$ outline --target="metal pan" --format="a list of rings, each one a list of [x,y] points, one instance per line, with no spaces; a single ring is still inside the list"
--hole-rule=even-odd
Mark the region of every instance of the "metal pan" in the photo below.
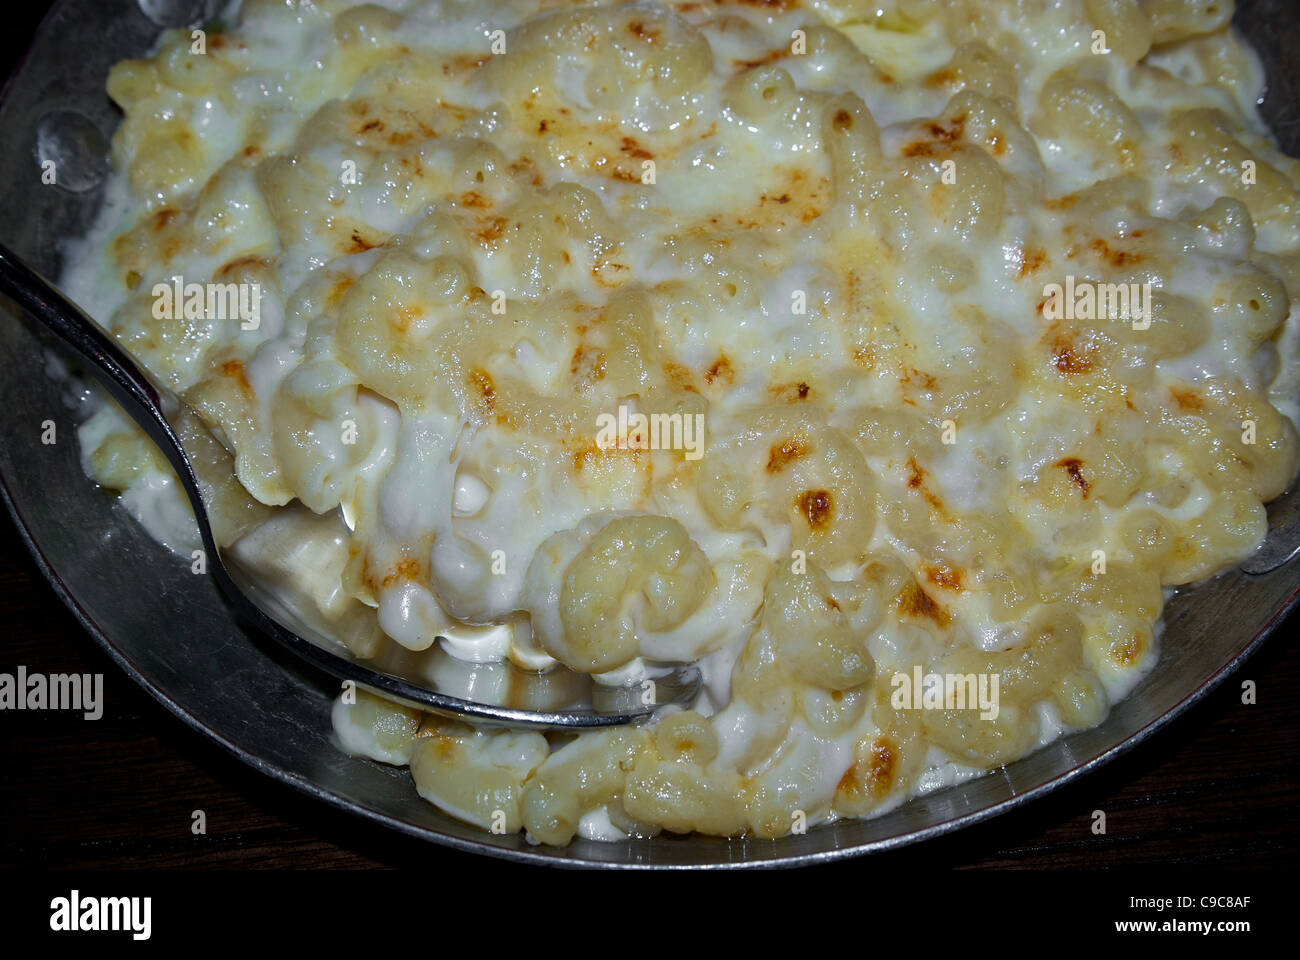
[[[1281,620],[1300,592],[1300,560],[1258,577],[1235,571],[1176,596],[1168,607],[1160,661],[1147,680],[1098,727],[1064,739],[989,776],[915,800],[878,819],[837,823],[775,841],[670,836],[611,844],[579,840],[565,848],[533,847],[520,836],[492,836],[441,813],[418,797],[406,771],[344,756],[332,742],[328,712],[334,685],[239,630],[214,586],[158,545],[81,471],[67,388],[49,376],[43,348],[27,327],[0,317],[0,492],[43,573],[89,633],[127,673],[179,718],[264,773],[329,803],[420,839],[507,859],[571,866],[620,868],[761,867],[805,864],[896,848],[1011,811],[1108,762],[1172,721],[1229,676]],[[118,118],[102,87],[110,64],[146,50],[159,30],[135,0],[61,0],[46,18],[27,57],[7,84],[0,115],[0,221],[12,246],[47,275],[58,275],[58,239],[83,233],[100,203],[93,162],[67,189],[41,185],[37,142],[44,118],[60,110],[84,116],[83,152],[101,151]],[[1289,153],[1297,153],[1300,118],[1289,112],[1300,99],[1300,84],[1286,51],[1300,49],[1300,30],[1287,2],[1239,3],[1238,23],[1262,52],[1272,81],[1264,112]],[[56,420],[59,442],[41,445],[41,423]]]

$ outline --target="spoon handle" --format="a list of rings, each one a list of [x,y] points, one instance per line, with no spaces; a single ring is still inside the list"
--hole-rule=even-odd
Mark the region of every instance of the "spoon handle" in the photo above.
[[[125,352],[78,307],[4,244],[0,242],[0,293],[8,297],[26,314],[56,336],[86,362],[86,367],[162,451],[173,468],[192,483],[182,483],[193,501],[197,478],[167,417],[169,404],[176,405],[176,400],[156,387]],[[204,510],[204,503],[195,503],[196,509]]]
[[[78,307],[4,244],[0,242],[0,291],[10,298],[29,316],[33,317],[90,363],[114,393],[125,393],[128,402],[147,405],[161,412],[161,400],[157,391],[128,356]]]

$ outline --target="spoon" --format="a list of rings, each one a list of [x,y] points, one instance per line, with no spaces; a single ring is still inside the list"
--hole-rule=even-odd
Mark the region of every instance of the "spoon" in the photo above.
[[[492,726],[504,725],[571,730],[612,726],[645,720],[669,705],[690,706],[703,683],[698,667],[689,664],[668,668],[651,683],[632,687],[599,687],[580,675],[573,676],[587,685],[586,703],[567,709],[538,711],[469,700],[430,688],[428,677],[369,667],[348,654],[346,647],[306,619],[291,601],[247,570],[229,550],[223,552],[216,543],[205,500],[212,489],[200,480],[179,439],[176,424],[189,411],[169,389],[153,383],[122,350],[78,307],[4,245],[0,243],[0,292],[77,354],[92,373],[166,457],[190,502],[208,561],[206,568],[238,613],[249,624],[302,659],[327,672],[426,711]]]

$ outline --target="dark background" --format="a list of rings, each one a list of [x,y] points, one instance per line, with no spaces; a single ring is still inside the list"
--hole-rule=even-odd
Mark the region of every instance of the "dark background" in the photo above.
[[[0,867],[194,867],[353,868],[420,865],[432,878],[449,873],[493,877],[537,870],[458,853],[395,835],[327,807],[252,771],[181,723],[122,674],[80,628],[39,574],[6,513],[0,510],[0,672],[13,672],[20,663],[37,672],[103,673],[105,714],[91,723],[75,713],[0,712]],[[1293,615],[1235,676],[1170,727],[1096,774],[1010,815],[942,839],[876,858],[900,867],[1068,868],[1140,865],[1289,868],[1296,864],[1300,729],[1292,699],[1300,685],[1300,654],[1293,641],[1298,620]],[[8,4],[0,37],[0,75],[7,76],[21,56],[49,2]],[[190,814],[201,807],[207,814],[207,836],[192,836]],[[1241,705],[1240,685],[1247,678],[1258,684],[1257,705]],[[1106,812],[1107,835],[1091,834],[1092,811]],[[811,869],[844,872],[867,865],[851,861]],[[1245,16],[1260,4],[1241,3]]]

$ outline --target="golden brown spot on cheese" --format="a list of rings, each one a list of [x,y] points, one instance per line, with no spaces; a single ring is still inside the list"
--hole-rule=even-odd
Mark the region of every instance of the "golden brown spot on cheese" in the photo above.
[[[1180,409],[1192,412],[1200,412],[1203,408],[1203,402],[1201,397],[1193,390],[1180,390],[1176,388],[1170,388],[1170,393]]]
[[[435,749],[440,759],[445,762],[452,763],[456,761],[459,751],[459,744],[455,739],[437,731],[433,731],[430,737],[436,745]]]
[[[592,439],[565,442],[565,447],[572,450],[572,464],[575,472],[580,472],[586,467],[612,463],[617,458],[629,458],[634,463],[640,460],[643,451],[637,446],[649,439],[638,431],[630,430],[626,445],[617,440],[607,446],[600,446]]]
[[[638,159],[650,159],[655,155],[641,146],[635,138],[624,136],[620,148],[621,152]]]
[[[676,386],[685,391],[698,393],[692,374],[687,368],[671,360],[664,360],[662,367],[665,377]]]
[[[368,554],[362,559],[362,580],[368,591],[372,594],[378,594],[381,589],[379,582],[376,580],[373,572],[370,567],[370,558]]]
[[[935,87],[950,86],[955,85],[958,81],[957,74],[952,69],[945,68],[934,72],[925,77],[923,81],[925,85]]]
[[[897,746],[887,737],[877,737],[871,743],[868,749],[863,776],[863,787],[868,795],[877,800],[882,799],[889,793],[893,785],[900,759]]]
[[[495,387],[491,376],[481,369],[475,368],[470,372],[469,383],[477,393],[481,405],[490,410],[494,408],[495,400]]]
[[[171,208],[165,208],[158,211],[154,216],[151,222],[151,228],[156,232],[160,232],[170,225],[175,218],[179,215],[179,211]]]
[[[422,318],[422,312],[408,304],[402,304],[397,308],[393,318],[392,324],[395,330],[403,334],[407,334],[413,324]]]
[[[444,74],[461,73],[477,69],[489,61],[490,55],[473,56],[466,54],[460,54],[447,63],[444,63],[442,67]]]
[[[921,139],[905,146],[902,151],[903,155],[908,157],[931,156],[951,151],[954,143],[963,137],[966,117],[964,114],[954,117],[947,125],[937,122],[928,122],[925,128],[931,139]]]
[[[1111,646],[1109,651],[1111,660],[1119,667],[1126,668],[1134,666],[1142,657],[1145,647],[1144,637],[1139,632],[1133,632],[1126,637],[1115,641]]]
[[[654,28],[647,28],[640,19],[628,24],[628,32],[642,40],[650,44],[654,44],[661,36],[660,31]]]
[[[947,517],[947,511],[941,499],[929,489],[925,481],[927,476],[926,471],[917,464],[914,457],[909,457],[907,464],[908,472],[907,487],[921,496],[936,513],[945,518]]]
[[[912,368],[905,369],[899,379],[900,384],[909,385],[915,382],[919,384],[924,391],[933,391],[938,386],[937,381],[931,374]]]
[[[1078,192],[1074,192],[1060,197],[1047,199],[1043,201],[1044,208],[1050,210],[1067,210],[1073,207],[1078,203],[1080,196]]]
[[[806,400],[810,392],[810,386],[805,382],[788,384],[781,384],[770,387],[769,391],[775,400],[783,400],[790,403],[794,403]]]
[[[253,256],[243,256],[230,261],[222,265],[214,275],[214,280],[223,279],[239,271],[268,265],[266,260]]]
[[[738,60],[734,61],[735,65],[742,71],[748,70],[769,64],[785,58],[790,53],[787,48],[783,47],[771,50],[758,58],[746,60]]]
[[[1097,238],[1090,246],[1095,253],[1110,265],[1116,268],[1120,268],[1133,265],[1141,262],[1146,258],[1141,254],[1116,249],[1112,247],[1103,238]]]
[[[526,180],[535,186],[541,186],[543,182],[530,157],[522,156],[510,164],[508,168],[511,173],[517,177]]]
[[[603,379],[607,368],[607,357],[604,351],[596,348],[589,348],[584,345],[578,345],[571,359],[571,374],[590,384]]]
[[[479,192],[472,190],[464,193],[460,198],[460,205],[468,208],[479,209],[485,209],[492,206],[492,201]]]
[[[327,297],[327,302],[331,305],[336,304],[348,290],[354,286],[354,278],[348,275],[341,275],[335,280]]]
[[[833,512],[833,499],[829,490],[805,490],[796,501],[800,513],[806,520],[811,528],[815,530],[821,529],[830,523]]]
[[[576,449],[572,456],[572,464],[575,472],[581,472],[585,467],[594,463],[602,457],[608,455],[608,451],[599,447],[593,442]]]
[[[952,149],[948,144],[925,140],[920,140],[907,145],[902,150],[903,155],[907,157],[931,157],[948,152]]]
[[[1088,497],[1091,484],[1083,474],[1082,470],[1084,463],[1080,459],[1071,457],[1062,459],[1055,465],[1062,468],[1067,472],[1072,482],[1080,488],[1084,500]]]
[[[1062,336],[1058,336],[1055,340],[1052,347],[1053,363],[1057,370],[1064,374],[1069,375],[1087,373],[1092,370],[1092,363],[1084,356],[1077,353],[1072,343]]]
[[[416,558],[407,556],[399,560],[391,571],[384,576],[381,582],[381,587],[387,587],[398,582],[408,580],[415,580],[421,577],[421,564]]]
[[[927,580],[936,585],[952,591],[959,592],[963,590],[963,570],[953,567],[945,562],[940,561],[932,564],[926,565],[923,570]]]
[[[230,359],[221,364],[220,371],[222,376],[235,380],[241,392],[251,395],[252,391],[251,385],[247,378],[245,367],[239,359]]]
[[[804,438],[796,437],[786,439],[771,447],[766,467],[768,473],[778,473],[791,463],[803,457],[809,452]]]
[[[940,626],[947,626],[951,621],[951,615],[926,592],[922,586],[913,579],[904,586],[898,595],[896,607],[901,615],[917,619],[928,619]]]
[[[907,482],[907,486],[911,489],[919,489],[923,487],[926,473],[916,462],[914,457],[908,460],[909,475]]]
[[[591,275],[602,287],[615,288],[621,285],[623,281],[618,275],[630,269],[627,265],[600,259],[592,267],[590,271]]]
[[[479,228],[473,233],[483,246],[494,246],[504,234],[507,223],[506,218],[498,216],[479,218]]]
[[[361,253],[377,247],[381,245],[380,243],[371,241],[362,235],[358,229],[355,229],[351,232],[349,245],[346,250],[347,253],[352,254]]]
[[[734,371],[728,359],[724,356],[720,356],[704,375],[707,383],[712,386],[718,379],[727,384],[734,384]]]
[[[835,131],[840,132],[845,132],[852,129],[854,121],[853,115],[847,110],[842,109],[837,111],[832,120],[832,126]]]
[[[1020,266],[1018,275],[1021,280],[1038,269],[1047,261],[1046,251],[1040,250],[1029,251],[1021,248],[1020,255]]]
[[[862,792],[857,779],[857,765],[855,764],[847,769],[837,784],[836,793],[856,795]]]

